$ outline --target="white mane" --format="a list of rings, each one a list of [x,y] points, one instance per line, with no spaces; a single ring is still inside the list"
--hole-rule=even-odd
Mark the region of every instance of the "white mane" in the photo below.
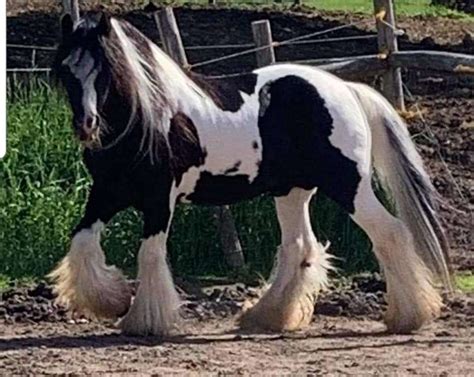
[[[155,142],[155,129],[166,139],[169,131],[169,120],[178,109],[179,101],[188,94],[190,89],[201,96],[205,96],[201,89],[188,78],[178,65],[157,46],[126,22],[111,18],[112,29],[116,36],[119,43],[121,61],[116,61],[118,57],[114,50],[118,47],[112,45],[115,41],[108,42],[104,41],[104,47],[111,63],[116,66],[124,66],[121,70],[122,79],[126,81],[126,85],[129,90],[132,112],[127,130],[131,125],[139,110],[144,132],[144,141],[148,138],[148,148],[150,152]],[[136,34],[140,40],[136,40],[129,34]]]

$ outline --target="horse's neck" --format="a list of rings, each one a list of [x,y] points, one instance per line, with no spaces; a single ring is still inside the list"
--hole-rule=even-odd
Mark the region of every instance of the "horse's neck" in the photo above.
[[[173,112],[180,111],[182,103],[199,104],[206,96],[205,92],[167,55],[158,47],[154,46],[154,54],[159,66],[158,74],[163,85],[164,94],[170,101],[171,105],[177,104],[177,108],[173,109]]]

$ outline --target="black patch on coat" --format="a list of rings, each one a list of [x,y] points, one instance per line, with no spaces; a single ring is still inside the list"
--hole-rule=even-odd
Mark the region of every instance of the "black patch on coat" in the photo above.
[[[257,82],[257,75],[252,73],[233,76],[226,78],[208,78],[204,76],[193,73],[188,73],[189,77],[215,102],[218,107],[225,111],[236,112],[240,109],[244,102],[241,92],[251,95],[255,91],[255,87]]]
[[[333,120],[323,100],[315,87],[301,77],[290,75],[269,83],[270,102],[264,114],[259,119],[259,129],[262,140],[263,158],[259,173],[264,181],[272,189],[287,185],[310,189],[318,187],[328,196],[339,204],[350,213],[354,213],[354,199],[361,178],[357,170],[357,164],[343,155],[340,150],[331,144],[329,139],[333,129]]]
[[[262,193],[262,188],[258,185],[250,184],[248,175],[236,175],[232,176],[218,175],[214,175],[210,172],[204,171],[200,175],[193,193],[186,196],[188,200],[196,204],[217,205],[231,204],[243,200],[252,198]]]
[[[191,119],[183,113],[178,113],[170,120],[170,128],[168,138],[172,153],[171,162],[174,177],[176,181],[176,185],[179,185],[182,179],[183,174],[192,166],[197,167],[203,165],[207,154],[205,150],[201,147],[199,137],[195,126]]]
[[[258,142],[256,141],[255,140],[252,144],[253,149],[258,150],[259,146],[258,147]]]
[[[116,213],[129,207],[133,207],[142,212],[144,219],[143,234],[145,238],[167,230],[171,216],[170,207],[170,194],[173,178],[167,145],[162,135],[156,135],[158,155],[153,164],[140,149],[145,143],[142,121],[139,113],[125,135],[132,112],[126,67],[121,65],[114,67],[105,55],[104,44],[117,45],[115,32],[106,37],[98,34],[96,29],[97,23],[96,16],[85,15],[81,24],[68,39],[62,42],[58,49],[54,66],[55,70],[68,92],[75,94],[69,98],[76,117],[80,118],[81,112],[78,106],[79,82],[73,78],[68,67],[62,65],[63,60],[75,49],[81,48],[90,52],[96,64],[102,65],[100,75],[108,80],[109,87],[105,96],[102,85],[97,86],[98,96],[102,98],[101,115],[108,127],[101,134],[102,145],[109,147],[101,149],[86,149],[83,155],[85,164],[92,177],[93,182],[84,214],[73,234],[89,227],[98,220],[108,222]],[[137,31],[122,21],[122,26],[144,54],[149,54],[148,45]],[[123,54],[121,50],[117,48],[114,62],[120,62]]]
[[[229,168],[224,171],[224,174],[228,174],[238,172],[238,170],[242,163],[242,161],[237,161],[234,165],[233,167]]]

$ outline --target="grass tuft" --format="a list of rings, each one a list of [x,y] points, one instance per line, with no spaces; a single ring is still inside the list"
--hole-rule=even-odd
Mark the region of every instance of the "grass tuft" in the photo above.
[[[458,289],[465,293],[474,293],[474,275],[471,273],[467,273],[465,274],[459,274],[455,276],[455,282]]]

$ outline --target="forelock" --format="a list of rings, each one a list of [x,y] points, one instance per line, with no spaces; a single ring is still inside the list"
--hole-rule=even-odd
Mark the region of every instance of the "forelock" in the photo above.
[[[99,65],[94,56],[87,48],[78,47],[73,49],[69,55],[63,60],[62,64],[67,67],[74,76],[81,81],[85,81],[94,72],[99,72]]]

